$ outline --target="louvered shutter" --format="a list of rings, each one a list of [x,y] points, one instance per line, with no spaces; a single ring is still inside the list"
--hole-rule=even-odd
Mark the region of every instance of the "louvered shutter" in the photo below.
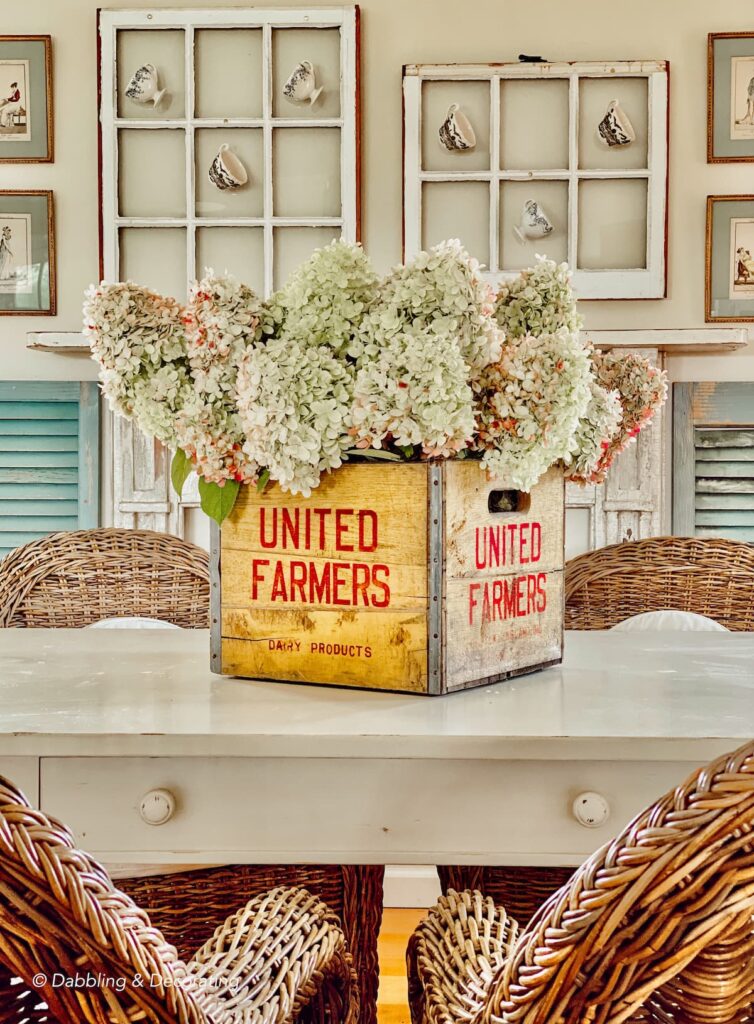
[[[736,540],[754,541],[754,428],[744,429],[729,428],[720,429],[698,427],[694,429],[695,469],[694,533],[699,537],[723,537]]]
[[[98,522],[99,421],[97,384],[90,382],[0,382],[0,558],[22,544],[54,531],[94,527]]]

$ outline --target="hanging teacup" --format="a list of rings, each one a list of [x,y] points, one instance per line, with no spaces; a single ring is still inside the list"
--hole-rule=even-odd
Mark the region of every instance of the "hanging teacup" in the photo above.
[[[208,176],[211,182],[220,190],[226,190],[240,188],[248,182],[248,174],[241,160],[229,148],[228,144],[222,144],[208,171]]]
[[[311,60],[302,60],[292,71],[283,88],[283,94],[290,102],[299,103],[309,101],[310,105],[314,104],[322,92],[322,87],[317,87],[315,70]]]
[[[135,102],[142,104],[152,103],[154,107],[158,105],[166,92],[165,88],[159,88],[159,72],[153,63],[147,63],[137,69],[134,73],[125,90],[125,95]]]
[[[445,119],[439,129],[439,137],[442,145],[449,151],[465,151],[473,149],[476,144],[475,132],[467,116],[460,110],[459,105],[454,103],[449,108]]]
[[[636,134],[629,118],[616,99],[611,101],[603,118],[598,125],[598,131],[601,141],[610,148],[629,145],[636,140]]]
[[[513,230],[519,241],[523,244],[528,240],[540,239],[552,233],[554,227],[539,203],[534,200],[527,200],[524,204],[519,225],[514,226]]]

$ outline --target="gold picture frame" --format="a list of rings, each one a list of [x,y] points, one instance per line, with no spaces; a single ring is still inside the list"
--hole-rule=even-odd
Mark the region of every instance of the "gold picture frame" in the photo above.
[[[54,316],[56,312],[56,262],[53,191],[48,190],[0,190],[0,316]]]
[[[754,194],[742,195],[711,195],[707,197],[705,255],[705,323],[754,323],[754,212]]]
[[[708,34],[707,81],[707,163],[754,162],[754,32],[728,32]]]

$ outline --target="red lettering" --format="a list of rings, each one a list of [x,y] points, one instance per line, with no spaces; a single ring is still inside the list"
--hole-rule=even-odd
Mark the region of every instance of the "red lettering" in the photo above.
[[[269,560],[265,559],[255,559],[252,560],[252,573],[251,600],[255,602],[258,598],[258,584],[264,581],[264,573],[260,571],[261,567],[269,565]]]
[[[288,549],[289,545],[288,541],[290,537],[290,547],[296,550],[299,546],[300,510],[298,507],[292,510],[286,507],[282,509],[281,541],[283,549]]]
[[[491,616],[489,594],[489,586],[486,581],[483,586],[483,594],[481,618],[482,623],[489,622],[491,621]]]
[[[489,550],[488,562],[490,566],[498,566],[501,564],[500,559],[500,527],[487,527]]]
[[[531,574],[526,577],[527,599],[527,615],[536,610],[536,604],[535,602],[537,590],[537,580],[536,576]]]
[[[353,563],[353,580],[352,605],[359,605],[359,594],[362,597],[364,606],[369,606],[369,600],[368,591],[371,578],[371,574],[370,567],[364,563]]]
[[[316,508],[312,510],[319,519],[319,550],[324,551],[326,546],[326,519],[331,513],[331,509],[327,508]]]
[[[302,561],[292,561],[290,564],[290,601],[296,601],[296,591],[299,591],[299,599],[302,603],[306,603],[306,596],[304,590],[307,579],[307,564]]]
[[[348,580],[340,575],[341,571],[349,569],[349,563],[341,562],[332,562],[333,591],[332,604],[341,606],[350,604],[349,599],[340,597],[340,590],[347,586]]]
[[[274,548],[277,543],[277,507],[270,510],[260,507],[260,543],[263,548]],[[272,537],[267,541],[265,534],[265,518],[268,511],[272,512]]]
[[[501,579],[495,579],[492,585],[492,617],[493,621],[504,618],[502,608],[503,588]]]
[[[386,581],[389,577],[390,570],[388,566],[384,564],[376,564],[371,567],[372,582],[372,586],[377,588],[382,592],[382,596],[378,598],[374,593],[371,597],[371,603],[373,607],[382,608],[389,606],[391,593],[389,585]],[[378,579],[378,574],[384,574],[385,581]]]
[[[542,543],[541,538],[541,525],[538,521],[531,524],[531,562],[536,562],[540,560]]]
[[[477,527],[475,530],[475,565],[478,570],[486,567],[486,528],[481,529]],[[480,555],[480,535],[484,542],[482,551]]]
[[[271,600],[274,601],[279,599],[283,601],[287,601],[287,594],[285,582],[285,577],[282,563],[278,561],[275,568],[275,573],[271,593]]]
[[[516,613],[517,617],[522,617],[526,615],[525,605],[526,599],[526,592],[523,584],[526,577],[516,577],[515,581],[516,593]]]
[[[527,564],[529,560],[525,553],[528,542],[528,538],[527,534],[529,529],[530,524],[526,523],[522,523],[519,528],[519,560],[521,564]]]
[[[544,573],[539,573],[536,578],[537,584],[537,594],[538,596],[537,611],[541,613],[545,611],[547,604],[547,596],[546,591],[547,575]]]
[[[503,580],[504,597],[503,595],[505,618],[514,617],[516,613],[515,609],[516,589],[516,582],[515,579],[511,581]]]
[[[474,609],[478,603],[475,597],[475,591],[480,589],[481,584],[477,583],[471,583],[469,587],[469,625],[473,625],[474,615]]]
[[[322,573],[320,578],[317,577],[317,569],[315,563],[309,562],[309,603],[314,604],[331,603],[330,598],[331,588],[330,569],[331,563],[326,561],[322,567]]]
[[[378,541],[378,518],[376,513],[371,510],[361,510],[358,514],[358,542],[359,550],[363,552],[371,552],[376,550]],[[370,535],[367,540],[367,524],[369,524],[370,530]]]
[[[351,509],[337,509],[335,513],[335,544],[336,550],[349,552],[354,550],[354,545],[351,543],[346,543],[344,539],[345,535],[349,532],[349,528],[347,524],[343,522],[343,518],[353,516],[355,510]]]

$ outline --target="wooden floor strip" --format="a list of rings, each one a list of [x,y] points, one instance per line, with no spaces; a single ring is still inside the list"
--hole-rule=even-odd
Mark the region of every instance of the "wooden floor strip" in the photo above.
[[[425,910],[388,908],[384,912],[383,923],[379,939],[380,983],[378,1001],[378,1024],[410,1024],[410,1017],[407,999],[407,984],[405,962],[405,953],[409,937],[425,914]]]

